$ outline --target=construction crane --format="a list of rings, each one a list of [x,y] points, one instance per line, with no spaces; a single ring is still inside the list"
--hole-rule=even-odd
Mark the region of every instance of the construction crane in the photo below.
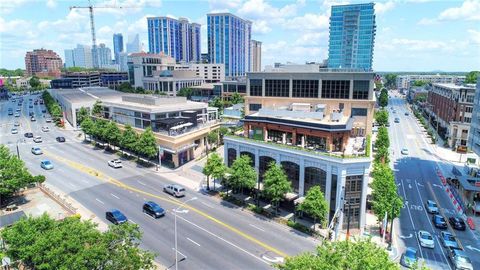
[[[89,10],[90,18],[90,23],[92,42],[92,53],[93,67],[95,68],[99,68],[97,47],[96,42],[95,24],[94,21],[94,14],[93,10],[95,9],[104,8],[115,8],[119,9],[130,8],[136,8],[132,6],[125,7],[119,6],[93,6],[93,5],[90,0],[89,1],[88,0],[89,4],[88,6],[70,6],[70,10],[75,9],[87,9]]]

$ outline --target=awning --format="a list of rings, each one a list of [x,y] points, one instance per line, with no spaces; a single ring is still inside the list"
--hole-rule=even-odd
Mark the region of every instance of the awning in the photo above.
[[[193,125],[193,124],[189,122],[190,123],[185,123],[177,126],[171,127],[170,130],[176,130],[186,127]]]
[[[286,193],[284,197],[287,201],[292,201],[299,197],[299,195],[298,194],[289,192],[290,193]]]

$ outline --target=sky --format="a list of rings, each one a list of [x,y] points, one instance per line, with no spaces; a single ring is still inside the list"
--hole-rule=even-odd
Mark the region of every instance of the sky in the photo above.
[[[359,3],[369,1],[345,0],[298,0],[294,1],[278,0],[113,0],[107,1],[91,0],[95,7],[104,7],[94,9],[97,44],[104,43],[113,50],[112,33],[123,33],[125,42],[134,34],[139,34],[144,51],[148,51],[147,18],[152,16],[187,17],[190,21],[202,24],[202,53],[207,51],[206,14],[210,12],[229,12],[253,22],[252,31],[252,38],[262,42],[262,66],[289,62],[300,64],[307,62],[320,62],[328,57],[329,18],[331,6],[336,4]],[[375,41],[373,67],[374,71],[463,71],[480,70],[480,0],[384,0],[376,2],[375,7],[377,31]],[[26,51],[40,48],[53,49],[64,59],[64,50],[73,48],[78,44],[91,45],[91,39],[88,9],[70,9],[70,6],[88,6],[88,0],[0,0],[0,68],[25,68],[24,59]],[[123,9],[104,8],[112,6],[123,7]]]

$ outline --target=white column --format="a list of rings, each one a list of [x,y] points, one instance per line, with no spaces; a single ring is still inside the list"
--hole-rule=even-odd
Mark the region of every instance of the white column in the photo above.
[[[286,142],[286,133],[283,133],[282,136],[282,144],[285,144]]]
[[[353,86],[354,80],[350,80],[349,96],[349,99],[352,99],[353,97]]]
[[[325,194],[325,199],[328,205],[328,209],[330,209],[331,192],[332,182],[332,175],[331,177],[332,171],[332,166],[329,164],[327,164],[326,173],[326,188],[324,196]]]
[[[338,170],[337,183],[337,193],[336,208],[339,208],[343,210],[340,213],[339,222],[336,231],[338,234],[338,231],[343,229],[343,221],[345,208],[344,210],[345,194],[345,188],[346,176],[346,172],[345,168],[339,168]]]
[[[300,197],[303,196],[304,196],[304,190],[305,172],[305,160],[302,156],[300,159],[299,170],[300,168],[299,179],[299,191],[298,193]]]
[[[293,97],[293,81],[291,78],[289,81],[289,96],[290,98]]]
[[[359,223],[360,229],[360,235],[363,235],[364,230],[366,222],[366,200],[368,184],[369,176],[369,167],[366,167],[365,171],[364,172],[362,184],[362,192],[359,212],[360,210],[360,225]]]
[[[301,147],[304,148],[305,148],[305,135],[302,135],[301,140]]]

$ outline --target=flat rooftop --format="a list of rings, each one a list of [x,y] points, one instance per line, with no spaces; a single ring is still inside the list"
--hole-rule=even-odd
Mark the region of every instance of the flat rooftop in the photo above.
[[[459,85],[451,83],[433,83],[434,86],[437,86],[445,88],[453,89],[457,90],[462,89],[468,89],[475,90],[475,87],[476,86],[467,84]]]

